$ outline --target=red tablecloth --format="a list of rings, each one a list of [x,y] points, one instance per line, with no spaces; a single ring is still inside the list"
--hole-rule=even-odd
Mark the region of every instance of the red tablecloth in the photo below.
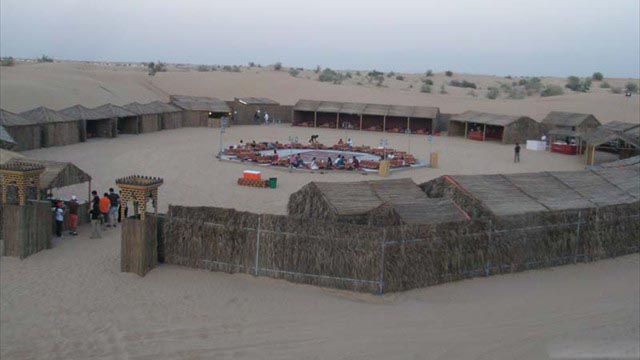
[[[478,131],[474,132],[469,132],[468,134],[468,138],[474,140],[483,141],[483,133]]]
[[[571,155],[576,155],[577,153],[577,147],[576,145],[566,144],[557,144],[553,143],[555,144],[551,144],[551,152],[561,153]]]

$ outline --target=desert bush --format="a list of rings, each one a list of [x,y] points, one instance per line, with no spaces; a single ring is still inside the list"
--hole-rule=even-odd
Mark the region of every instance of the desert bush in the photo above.
[[[638,91],[638,84],[637,84],[633,82],[628,82],[625,86],[626,91],[633,93],[637,93]]]
[[[453,76],[453,72],[449,70],[447,70],[446,72],[445,70],[445,74],[448,78],[449,77]]]
[[[210,71],[210,67],[205,65],[200,65],[197,67],[197,71],[202,72],[206,72]]]
[[[510,75],[505,76],[506,79],[512,79],[512,76]]]
[[[611,87],[609,83],[605,81],[600,84],[600,88],[609,88]]]
[[[478,96],[476,92],[473,90],[471,90],[467,92],[467,95],[474,97],[474,98]]]
[[[395,72],[394,71],[390,71],[392,72],[387,73],[387,77],[389,78],[395,76]]]
[[[434,84],[433,80],[429,79],[424,79],[423,82],[427,85],[432,85]]]
[[[497,99],[500,94],[500,92],[499,88],[491,86],[489,87],[488,88],[488,92],[487,90],[486,97],[489,99]]]
[[[356,76],[361,76],[361,72],[360,71],[356,71],[355,75],[356,73]]]
[[[2,57],[0,65],[3,66],[13,66],[15,65],[15,61],[13,57]]]
[[[350,79],[351,77],[352,79],[352,74],[351,72],[347,72],[345,75],[345,77]]]
[[[381,72],[374,70],[369,72],[368,72],[366,77],[369,83],[376,81],[376,83],[380,83],[381,85],[381,80],[384,81],[384,74]]]
[[[316,74],[320,73],[321,69],[320,65],[318,65],[314,71]]]
[[[603,79],[603,74],[600,72],[595,72],[594,74],[593,72],[592,79],[595,81],[602,81]]]
[[[440,88],[440,94],[447,94],[447,92],[444,84],[442,84]]]
[[[376,86],[378,87],[382,87],[385,80],[384,77],[381,77],[377,78],[376,82]]]
[[[429,70],[427,70],[426,75],[427,77],[431,77],[433,76],[433,72],[430,68]]]
[[[255,63],[254,62],[250,62],[249,61],[248,66],[252,68],[253,67],[255,67]]]
[[[507,95],[507,98],[516,100],[520,100],[525,98],[527,96],[528,92],[526,92],[523,88],[519,87],[510,87],[504,91]]]
[[[469,82],[463,79],[462,81],[455,80],[451,80],[449,83],[450,86],[466,88],[470,88],[477,89],[477,87],[475,83],[471,82]]]
[[[555,96],[561,95],[564,94],[563,88],[559,86],[550,84],[550,85],[545,86],[545,88],[540,92],[540,96],[544,97]]]
[[[279,71],[282,69],[282,63],[280,62],[276,62],[273,67],[274,67],[274,70]]]
[[[222,67],[222,71],[231,72],[241,72],[241,70],[239,66],[235,65],[232,66],[226,65]]]
[[[338,72],[335,71],[329,68],[325,68],[320,74],[318,78],[319,81],[324,82],[330,82],[335,84],[339,84],[344,80],[344,76]]]
[[[513,86],[505,83],[499,82],[501,92],[502,91],[507,92],[511,90]]]
[[[579,78],[575,76],[569,76],[567,80],[567,85],[566,83],[565,87],[577,92],[588,92],[590,88],[591,84],[591,80],[590,78],[586,78],[582,80]]]
[[[397,75],[396,78],[396,80],[403,81],[405,80],[405,77],[401,75]]]
[[[425,93],[431,93],[432,91],[432,87],[429,85],[425,83],[426,84],[423,84],[420,90],[420,92]]]
[[[613,87],[610,89],[611,93],[616,94],[621,94],[622,92],[622,88],[620,87]]]
[[[44,54],[39,58],[38,57],[37,62],[42,63],[49,62],[53,62],[54,60],[53,58],[48,56]]]
[[[289,74],[294,77],[297,77],[299,75],[300,71],[300,70],[292,68],[289,70]]]

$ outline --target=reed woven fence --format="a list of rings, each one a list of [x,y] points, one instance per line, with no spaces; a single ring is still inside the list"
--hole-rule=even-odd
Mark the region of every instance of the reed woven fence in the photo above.
[[[493,275],[579,262],[584,262],[638,252],[640,243],[640,203],[634,203],[591,209],[537,214],[416,226],[396,226],[383,228],[339,223],[318,222],[277,215],[263,215],[220,208],[171,206],[164,222],[161,238],[165,263],[232,273],[239,272],[321,286],[380,294],[417,288],[473,277]]]

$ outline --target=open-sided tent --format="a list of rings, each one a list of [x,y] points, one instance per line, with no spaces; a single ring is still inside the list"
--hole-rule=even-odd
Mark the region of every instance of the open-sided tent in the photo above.
[[[320,182],[311,182],[295,193],[290,196],[288,207],[289,215],[303,218],[373,225],[378,226],[401,225],[421,225],[460,220],[466,220],[465,214],[453,205],[452,201],[447,199],[431,199],[410,179],[371,181],[342,183]]]
[[[0,125],[3,126],[9,135],[17,144],[14,150],[21,151],[40,148],[42,143],[41,137],[42,133],[41,126],[38,122],[30,119],[27,119],[14,113],[0,109]]]
[[[182,127],[212,127],[219,126],[219,121],[222,117],[229,116],[231,112],[231,108],[222,100],[216,98],[176,95],[170,96],[171,104],[182,109]]]
[[[112,125],[116,124],[116,134],[120,133],[131,134],[139,134],[138,115],[122,107],[109,103],[92,109],[97,112],[103,114],[104,117],[112,120]]]
[[[72,163],[68,162],[49,161],[32,159],[30,158],[19,158],[15,157],[8,161],[8,163],[17,162],[27,162],[45,166],[44,172],[40,176],[40,191],[45,195],[52,192],[52,190],[83,183],[88,183],[89,188],[88,195],[89,195],[91,187],[91,176],[87,173]]]
[[[94,137],[102,137],[111,138],[117,136],[117,132],[115,120],[96,110],[87,108],[81,105],[75,105],[58,111],[76,120],[81,121],[79,124],[81,141],[86,141],[86,139]]]
[[[587,165],[592,166],[598,163],[624,159],[635,156],[640,155],[640,125],[620,122],[613,122],[601,126],[590,134],[586,139],[587,143],[586,158]]]
[[[9,150],[13,149],[17,147],[17,143],[16,142],[13,138],[7,131],[4,126],[0,125],[0,148]]]
[[[309,100],[302,99],[297,102],[293,109],[293,124],[297,126],[320,127],[376,131],[400,132],[404,133],[408,130],[415,134],[433,134],[434,123],[439,116],[439,109],[435,107],[376,104]]]
[[[21,116],[41,124],[42,134],[42,147],[61,146],[73,144],[80,142],[80,134],[78,121],[57,111],[44,107],[37,108],[20,113]]]
[[[561,141],[573,143],[578,147],[577,153],[582,153],[586,145],[586,139],[601,125],[597,118],[591,114],[556,111],[552,111],[541,121],[549,137],[551,143]]]
[[[524,143],[528,140],[539,139],[542,133],[542,125],[529,117],[488,113],[473,111],[465,111],[467,112],[451,116],[449,120],[448,136],[461,136],[475,140],[485,141],[486,140],[493,140],[501,142],[505,144]]]

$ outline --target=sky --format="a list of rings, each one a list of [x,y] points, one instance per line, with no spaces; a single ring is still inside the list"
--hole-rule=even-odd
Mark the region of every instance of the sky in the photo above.
[[[161,61],[174,63],[243,65],[251,61],[265,65],[281,62],[286,66],[313,68],[317,66],[339,69],[415,72],[452,70],[459,73],[532,76],[587,76],[598,70],[608,77],[640,77],[640,0],[451,0],[447,1],[371,0],[266,0],[189,1],[141,0],[2,0],[0,4],[0,55],[34,59],[44,54],[60,59],[108,61]]]

